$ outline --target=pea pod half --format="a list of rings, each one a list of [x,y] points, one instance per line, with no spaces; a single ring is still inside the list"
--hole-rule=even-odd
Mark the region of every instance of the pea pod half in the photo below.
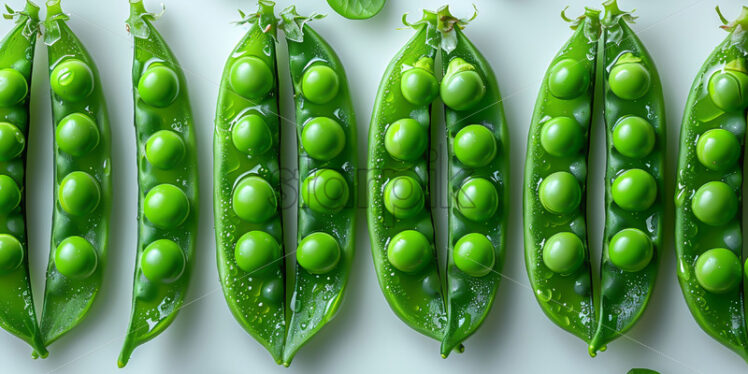
[[[49,66],[55,138],[55,186],[52,236],[41,328],[45,344],[50,344],[81,322],[90,308],[101,286],[103,270],[107,252],[111,203],[111,172],[110,133],[107,109],[96,65],[80,41],[65,23],[68,18],[62,11],[59,0],[47,1],[47,18],[45,22],[45,42],[48,46]]]
[[[156,17],[145,9],[142,0],[130,0],[130,17],[127,21],[128,29],[134,38],[133,78],[139,190],[139,229],[131,321],[118,363],[121,368],[126,364],[135,348],[158,335],[170,325],[182,305],[189,281],[192,260],[196,243],[198,216],[198,181],[196,137],[184,74],[180,65],[152,23]]]
[[[746,109],[748,105],[748,33],[748,7],[743,7],[740,16],[729,24],[722,18],[729,35],[710,55],[696,76],[689,95],[681,127],[675,202],[675,239],[678,262],[678,276],[684,296],[691,313],[704,331],[748,361],[748,332],[746,328],[746,292],[742,267],[742,214],[741,209],[743,177],[743,160],[746,130]]]
[[[0,327],[27,342],[34,350],[33,355],[44,357],[48,354],[38,326],[31,289],[28,262],[29,251],[27,241],[25,199],[25,176],[26,142],[29,130],[29,99],[34,51],[39,28],[38,7],[28,0],[24,10],[15,12],[8,9],[10,13],[7,17],[14,19],[16,25],[0,43]]]

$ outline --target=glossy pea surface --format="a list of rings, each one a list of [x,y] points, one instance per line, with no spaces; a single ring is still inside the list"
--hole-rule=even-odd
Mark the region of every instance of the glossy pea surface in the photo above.
[[[565,58],[555,63],[550,69],[548,83],[548,89],[552,95],[560,99],[571,99],[579,96],[587,90],[590,82],[590,75],[587,69],[587,65],[570,58]]]
[[[470,167],[482,167],[488,165],[496,155],[497,151],[496,141],[491,131],[484,126],[480,125],[468,125],[458,132],[455,137],[453,146],[455,155],[461,162]]]
[[[254,176],[250,176],[241,180],[235,189],[232,198],[232,204],[234,212],[241,218],[246,221],[256,223],[264,222],[276,213],[278,203],[275,192],[268,182],[260,177]]]
[[[99,205],[101,194],[99,183],[89,174],[81,171],[76,171],[67,175],[60,183],[58,191],[58,200],[63,209],[68,213],[75,216],[80,216],[91,213]]]
[[[322,213],[335,212],[345,207],[348,202],[350,194],[347,182],[339,172],[331,169],[321,169],[314,172],[303,181],[301,194],[305,204],[314,211]]]
[[[8,161],[19,156],[24,151],[26,142],[24,134],[19,128],[12,124],[5,122],[0,122],[0,161]]]
[[[258,156],[266,152],[272,147],[273,143],[272,134],[266,122],[260,115],[254,114],[250,114],[243,117],[232,127],[231,134],[231,138],[234,146],[241,152],[250,156]]]
[[[28,92],[28,85],[24,76],[15,69],[7,68],[4,69],[0,69],[0,106],[7,107],[17,104],[25,98]]]
[[[574,272],[582,265],[585,258],[585,251],[584,244],[580,238],[575,234],[570,232],[562,232],[553,235],[543,244],[542,259],[544,264],[552,271],[559,274],[568,274]]]
[[[708,90],[709,96],[714,104],[721,109],[725,111],[733,111],[743,109],[748,106],[748,74],[741,71],[727,70],[714,73],[710,79],[708,85]]]
[[[256,230],[243,234],[236,243],[235,252],[236,264],[241,270],[254,275],[262,275],[263,269],[265,274],[269,272],[274,268],[267,266],[281,258],[281,248],[277,241],[271,235],[262,231]]]
[[[146,143],[145,154],[148,161],[157,168],[166,170],[174,167],[181,162],[186,152],[186,147],[180,135],[170,130],[160,130],[149,137]]]
[[[635,100],[644,96],[650,88],[651,82],[650,74],[646,67],[639,63],[626,63],[614,66],[610,73],[608,82],[612,91],[619,97],[626,100]]]
[[[698,188],[692,200],[692,210],[694,215],[701,221],[709,225],[714,226],[722,225],[728,222],[734,218],[738,209],[738,200],[734,190],[730,186],[723,182],[717,181],[713,181],[705,184]]]
[[[499,206],[499,196],[494,184],[484,178],[471,178],[464,183],[460,188],[457,194],[457,206],[460,212],[470,220],[477,222],[491,218],[496,212]]]
[[[94,247],[84,238],[77,236],[71,236],[62,241],[57,247],[54,252],[54,264],[57,270],[63,275],[70,278],[86,278],[92,275],[98,264],[98,256]]]
[[[391,240],[387,247],[387,258],[394,268],[407,273],[415,273],[423,269],[432,259],[432,248],[430,243],[426,237],[420,232],[413,230],[406,230],[395,235]]]
[[[406,161],[412,161],[421,156],[425,151],[428,145],[428,140],[427,129],[414,119],[408,118],[404,118],[396,121],[387,128],[385,135],[384,145],[388,153],[395,159]]]
[[[628,272],[637,272],[643,270],[650,262],[653,256],[653,248],[649,237],[639,229],[629,228],[620,231],[613,236],[609,244],[608,254],[612,263],[621,269]]]
[[[316,159],[326,161],[334,158],[342,152],[346,144],[345,133],[343,129],[337,121],[328,117],[317,117],[307,122],[302,131],[301,138],[301,144],[309,155]]]
[[[157,107],[165,107],[171,104],[177,97],[180,91],[179,80],[174,70],[166,66],[157,64],[148,68],[141,77],[138,83],[138,92],[142,100],[148,104]]]
[[[160,228],[165,229],[171,229],[182,225],[188,216],[190,211],[190,207],[189,200],[184,192],[178,187],[171,184],[161,184],[151,189],[147,194],[144,201],[144,215],[151,223]]]
[[[654,129],[646,119],[636,116],[628,116],[621,119],[615,126],[613,132],[613,145],[618,152],[627,157],[634,158],[641,158],[650,154],[655,146],[656,135]]]
[[[729,131],[722,129],[712,129],[703,133],[699,138],[696,148],[697,157],[700,163],[707,168],[714,171],[724,171],[735,165],[740,157],[741,147],[740,143],[735,135]]]
[[[19,240],[9,234],[0,234],[0,275],[6,275],[12,273],[22,265],[25,256],[24,253],[24,249]]]
[[[71,155],[78,157],[84,156],[93,150],[98,145],[100,138],[99,130],[95,121],[88,115],[81,113],[72,113],[61,120],[56,129],[55,134],[55,139],[58,146],[62,151]]]
[[[330,272],[338,263],[341,256],[339,244],[332,236],[326,233],[317,232],[309,235],[300,241],[296,253],[297,260],[300,266],[313,274],[324,274]]]
[[[404,72],[401,79],[400,89],[405,100],[415,105],[426,105],[432,102],[439,94],[439,84],[436,78],[432,72],[426,69],[418,67],[414,67]]]
[[[82,100],[90,96],[94,90],[94,80],[93,73],[88,65],[83,61],[76,59],[69,59],[57,65],[52,72],[50,76],[50,85],[55,94],[64,100],[74,102]]]
[[[305,98],[314,103],[319,104],[324,104],[329,102],[335,98],[338,94],[340,85],[338,75],[333,69],[328,66],[319,64],[315,64],[306,70],[302,78],[302,82],[301,91]]]
[[[419,182],[412,177],[404,176],[400,176],[391,180],[386,184],[383,197],[385,208],[394,216],[402,219],[411,217],[417,214],[423,210],[425,201],[423,190]]]
[[[738,287],[743,277],[741,264],[739,259],[734,252],[724,248],[714,248],[706,251],[698,257],[695,266],[695,273],[698,283],[709,292],[717,294],[721,294],[726,293]]]
[[[492,271],[496,260],[495,250],[492,244],[484,234],[472,233],[464,236],[458,240],[453,249],[453,256],[455,264],[460,270],[474,277],[483,277]]]
[[[22,197],[20,188],[13,178],[6,175],[0,175],[0,214],[7,214],[14,210],[20,204]]]
[[[633,211],[642,211],[647,209],[653,205],[657,197],[657,184],[653,176],[647,172],[641,169],[630,169],[619,175],[613,182],[611,189],[611,194],[613,199],[617,205],[626,210]]]
[[[229,77],[231,87],[240,95],[246,98],[256,98],[264,96],[273,88],[274,82],[274,77],[272,72],[266,63],[257,57],[251,56],[247,56],[237,60],[233,63]]]
[[[578,180],[571,173],[565,172],[556,172],[545,178],[541,183],[538,192],[540,200],[544,208],[550,212],[557,214],[564,214],[574,211],[579,205],[581,201],[581,190]]]
[[[482,99],[485,94],[486,90],[485,82],[479,73],[473,70],[463,70],[452,73],[448,71],[440,84],[440,95],[445,105],[455,110],[461,111],[471,109]],[[450,62],[450,65],[454,67],[460,66],[463,62],[461,59],[456,59]]]
[[[168,239],[159,239],[148,245],[143,252],[140,259],[140,265],[144,276],[149,280],[155,282],[170,282],[176,280],[183,273],[185,265],[185,259],[182,250],[177,243]]]
[[[575,119],[568,117],[557,117],[549,120],[543,125],[540,136],[540,141],[541,145],[545,151],[554,156],[561,157],[573,155],[580,151],[584,143],[585,136],[582,128]]]

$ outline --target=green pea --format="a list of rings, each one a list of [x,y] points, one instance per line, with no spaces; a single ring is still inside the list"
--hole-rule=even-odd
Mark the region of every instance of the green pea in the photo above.
[[[485,94],[486,90],[485,84],[479,73],[473,70],[464,70],[448,76],[442,80],[440,88],[440,95],[445,105],[454,110],[461,111],[467,110],[472,108],[479,103]]]
[[[54,254],[54,263],[57,270],[66,277],[76,279],[84,279],[90,277],[94,272],[98,264],[98,256],[94,247],[85,238],[78,236],[72,236],[63,240],[56,248]]]
[[[582,192],[578,180],[570,172],[556,172],[546,177],[541,183],[539,190],[539,198],[541,203],[545,209],[552,213],[559,214],[565,214],[574,211],[580,205]]]
[[[641,230],[634,228],[628,228],[620,231],[611,238],[608,249],[610,260],[615,266],[627,272],[637,272],[646,268],[651,261],[654,254],[653,246],[649,237]]]
[[[270,92],[274,85],[275,78],[271,69],[262,59],[252,56],[245,56],[235,61],[232,66],[229,77],[229,84],[233,90],[243,97],[250,99],[262,98]]]
[[[234,253],[237,266],[244,271],[253,274],[257,273],[262,274],[267,274],[276,267],[267,266],[281,258],[281,248],[277,241],[269,234],[262,231],[257,230],[248,232],[241,236],[237,242]]]
[[[387,248],[387,257],[389,262],[398,270],[408,273],[415,273],[421,270],[432,261],[433,251],[430,242],[423,234],[418,231],[412,230],[406,230],[395,235],[390,241]]]
[[[548,80],[548,88],[551,94],[555,97],[566,100],[575,98],[586,92],[590,82],[590,75],[585,63],[568,58],[556,62],[550,69]]]
[[[328,169],[319,169],[308,176],[302,184],[302,196],[305,204],[312,210],[321,213],[333,213],[338,211],[345,207],[349,199],[349,189],[346,181],[341,174],[334,170]]]
[[[742,278],[742,269],[740,261],[734,252],[724,248],[714,248],[706,251],[699,256],[695,264],[695,273],[697,281],[703,288],[712,293],[719,294],[727,293],[737,288],[741,282]]]
[[[324,104],[333,100],[338,94],[340,85],[338,75],[333,69],[326,65],[320,64],[315,64],[307,69],[303,75],[301,83],[301,90],[304,97],[311,102],[318,104]]]
[[[427,128],[421,125],[418,121],[409,118],[405,118],[396,121],[387,128],[385,135],[385,149],[393,158],[404,161],[413,161],[420,157],[424,152],[428,145],[428,137]]]
[[[703,133],[698,139],[696,151],[698,159],[703,166],[711,170],[718,171],[724,171],[735,165],[740,157],[741,147],[738,139],[732,132],[722,129],[712,129]]]
[[[18,127],[6,122],[0,122],[0,161],[9,161],[21,155],[25,147],[25,139],[24,135]]]
[[[50,84],[54,93],[64,101],[77,102],[86,98],[92,94],[94,90],[94,76],[92,71],[86,63],[80,60],[74,59],[67,59],[57,64],[50,75]]]
[[[693,213],[699,220],[708,225],[715,226],[720,226],[726,224],[734,218],[738,209],[738,199],[735,193],[731,187],[725,183],[720,181],[710,181],[699,187],[692,200],[692,209]]]
[[[709,80],[708,87],[709,96],[714,104],[721,109],[728,112],[740,110],[748,107],[748,74],[740,71],[728,70],[715,72]]]
[[[180,90],[179,78],[174,70],[164,65],[158,64],[154,64],[149,67],[141,76],[137,86],[138,93],[143,101],[147,104],[156,107],[163,108],[169,106],[178,97]]]
[[[498,208],[499,202],[499,198],[497,190],[492,182],[483,178],[470,178],[462,185],[457,193],[457,205],[459,212],[471,221],[480,222],[487,220],[495,214]]]
[[[618,121],[613,130],[613,145],[618,152],[627,157],[634,158],[642,158],[650,154],[655,145],[656,135],[653,127],[646,119],[636,116],[627,116]]]
[[[62,151],[76,157],[80,157],[85,155],[91,151],[98,145],[100,136],[96,122],[88,115],[81,113],[73,113],[63,118],[57,126],[55,134],[57,145]]]
[[[0,107],[8,107],[13,106],[19,103],[27,96],[28,90],[28,85],[24,76],[19,72],[13,69],[7,68],[4,69],[0,69]]]
[[[263,117],[256,114],[250,114],[241,118],[232,128],[232,141],[237,150],[245,154],[252,156],[258,156],[263,154],[269,150],[273,144],[273,137],[269,127]]]
[[[423,190],[420,184],[414,178],[407,176],[400,176],[391,180],[386,184],[384,192],[384,204],[386,209],[393,215],[398,218],[403,219],[409,218],[414,216],[423,210],[425,202]]]
[[[232,197],[232,206],[235,213],[243,220],[252,223],[262,223],[277,214],[277,198],[272,186],[264,179],[258,176],[249,176],[242,179],[235,188]]]
[[[458,240],[453,249],[453,259],[457,268],[469,275],[475,277],[482,277],[490,273],[493,269],[495,262],[495,250],[493,245],[485,235],[477,233],[471,233],[464,236]]]
[[[188,199],[183,190],[176,186],[171,184],[161,184],[152,188],[147,194],[144,200],[144,207],[143,209],[145,217],[155,226],[162,229],[172,229],[182,225],[189,215],[190,209],[190,204]]]
[[[614,66],[611,70],[608,82],[611,90],[618,97],[625,100],[635,100],[644,96],[649,90],[651,83],[651,79],[649,71],[641,63],[624,63]]]
[[[584,143],[584,132],[582,128],[575,119],[568,117],[556,117],[547,121],[542,127],[540,137],[540,143],[544,150],[553,156],[560,157],[564,157],[576,154],[580,151]]]
[[[542,256],[543,263],[552,271],[559,274],[565,275],[573,273],[583,264],[586,255],[584,244],[580,238],[575,234],[571,232],[561,232],[555,234],[546,240],[543,245]]]
[[[15,209],[20,204],[21,198],[21,192],[16,182],[10,177],[6,175],[0,175],[0,214],[6,215]]]
[[[168,239],[159,239],[149,244],[144,250],[141,255],[140,262],[141,269],[143,274],[149,281],[154,282],[168,283],[177,280],[184,272],[186,265],[186,261],[184,253],[177,243]]]
[[[11,273],[18,269],[22,264],[25,255],[23,246],[19,240],[12,236],[7,234],[0,234],[0,275],[6,275]]]
[[[619,175],[614,181],[611,188],[611,194],[613,199],[616,204],[625,210],[638,212],[643,211],[652,206],[657,198],[657,183],[653,176],[647,172],[641,169],[630,169]]]
[[[302,131],[301,138],[301,142],[304,149],[311,157],[318,160],[327,161],[332,159],[342,152],[346,144],[345,133],[341,125],[336,121],[327,117],[316,117],[306,123]]]
[[[328,234],[323,232],[316,232],[308,235],[300,241],[297,249],[296,256],[298,262],[301,267],[313,274],[324,274],[329,272],[336,267],[341,257],[341,251],[338,243],[335,238]]]
[[[402,76],[400,87],[404,98],[413,105],[420,106],[426,105],[432,102],[438,94],[439,90],[439,84],[434,74],[427,70],[422,68],[415,67],[405,71]]]
[[[460,130],[455,136],[453,145],[455,156],[465,165],[476,168],[488,165],[494,158],[497,152],[497,147],[496,140],[492,132],[484,126],[475,124],[469,125]]]
[[[178,165],[183,158],[186,152],[186,147],[182,138],[178,133],[170,130],[160,130],[150,136],[146,143],[145,150],[145,155],[148,162],[157,168],[162,169],[170,169]]]
[[[268,301],[276,305],[283,299],[284,284],[283,286],[281,279],[271,279],[264,284],[261,293],[263,298]]]
[[[95,178],[86,172],[79,171],[75,171],[64,177],[59,186],[58,193],[58,198],[60,205],[64,211],[73,216],[84,216],[94,211],[99,205],[101,194],[99,184]]]

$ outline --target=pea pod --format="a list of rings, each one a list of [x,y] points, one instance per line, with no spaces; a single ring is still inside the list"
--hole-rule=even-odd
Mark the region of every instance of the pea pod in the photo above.
[[[696,321],[706,333],[748,361],[748,333],[746,323],[744,278],[741,267],[742,237],[742,213],[740,208],[742,199],[743,158],[745,141],[748,76],[746,65],[748,57],[748,7],[743,7],[739,17],[730,24],[722,17],[729,35],[709,56],[695,77],[688,99],[681,127],[675,202],[675,237],[679,281],[687,304]]]
[[[180,65],[152,23],[157,17],[147,12],[141,0],[131,0],[128,30],[134,38],[133,78],[139,190],[139,232],[135,272],[131,321],[118,363],[121,368],[127,363],[134,349],[164,331],[173,321],[182,305],[188,286],[196,241],[198,218],[198,182],[196,138],[185,78]]]
[[[55,138],[55,186],[52,236],[41,328],[45,344],[49,345],[82,321],[90,308],[100,288],[108,245],[109,221],[111,206],[111,172],[110,133],[107,109],[96,65],[82,44],[65,22],[69,17],[62,12],[59,0],[47,1],[47,18],[45,22],[45,42],[48,46],[49,66]]]
[[[48,355],[37,321],[31,290],[28,261],[29,253],[27,241],[25,198],[25,177],[26,143],[29,131],[29,101],[34,51],[39,28],[38,7],[28,0],[23,11],[14,11],[7,7],[9,14],[4,17],[13,19],[17,25],[0,42],[0,140],[0,222],[0,285],[0,327],[27,342],[34,350],[34,357]]]

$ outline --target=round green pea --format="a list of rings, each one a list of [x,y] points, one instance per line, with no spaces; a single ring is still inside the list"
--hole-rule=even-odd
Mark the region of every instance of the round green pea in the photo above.
[[[56,65],[50,76],[50,84],[54,93],[64,101],[77,102],[83,100],[93,93],[94,89],[94,76],[92,71],[86,63],[77,59],[67,59]]]
[[[574,211],[579,205],[581,201],[581,189],[578,180],[571,173],[560,171],[552,174],[548,176],[541,182],[539,190],[539,198],[541,203],[546,210],[552,213],[559,214],[565,214]]]
[[[235,213],[243,220],[252,223],[262,223],[266,221],[277,213],[278,204],[275,192],[270,184],[264,179],[258,176],[248,176],[241,180],[234,190],[232,197],[232,206]]]
[[[12,124],[5,122],[0,122],[0,161],[8,161],[21,155],[25,147],[25,138],[20,129]]]
[[[143,275],[151,282],[169,283],[178,279],[184,271],[186,266],[186,261],[184,253],[177,243],[168,239],[159,239],[149,244],[142,253],[140,260],[140,264]]]
[[[404,98],[410,103],[417,106],[423,106],[432,102],[438,94],[439,90],[439,84],[434,74],[427,70],[422,68],[415,67],[407,70],[402,75],[400,88]]]
[[[584,244],[580,238],[576,234],[569,232],[561,232],[555,234],[546,240],[543,245],[542,258],[544,264],[554,273],[565,275],[575,272],[583,263],[585,258],[585,251]]]
[[[169,130],[160,130],[150,136],[146,143],[145,152],[146,158],[150,164],[160,169],[170,169],[178,165],[186,152],[186,147],[180,135],[173,131]]]
[[[726,224],[734,218],[738,209],[738,200],[736,195],[732,188],[724,182],[718,181],[712,181],[706,183],[700,187],[694,195],[692,201],[692,210],[697,219],[708,225],[715,226],[720,226]]]
[[[454,110],[461,111],[467,110],[472,108],[479,103],[485,94],[486,90],[485,84],[480,74],[473,70],[465,70],[454,74],[442,80],[440,88],[440,95],[445,105]]]
[[[409,218],[414,216],[423,210],[425,202],[423,190],[420,184],[414,178],[407,176],[400,176],[391,180],[386,184],[384,192],[384,203],[386,210],[396,217],[402,219]]]
[[[462,185],[457,193],[457,206],[460,213],[470,220],[476,222],[484,221],[491,217],[496,213],[499,203],[499,198],[498,193],[493,183],[486,179],[482,178],[471,178]]]
[[[229,84],[233,90],[243,97],[250,99],[261,98],[268,94],[272,90],[275,79],[274,74],[270,67],[260,58],[252,56],[245,56],[235,61],[232,66],[229,74]]]
[[[575,119],[568,117],[556,117],[547,121],[541,129],[540,140],[541,145],[546,152],[553,156],[562,157],[573,155],[580,151],[584,143],[584,132],[582,128]]]
[[[608,249],[610,261],[617,267],[627,272],[638,272],[646,268],[652,260],[654,253],[653,246],[649,237],[641,230],[634,228],[628,228],[620,231],[611,238]]]
[[[316,117],[306,123],[302,131],[301,138],[301,142],[304,149],[311,157],[318,160],[327,161],[333,159],[343,151],[346,142],[345,133],[341,125],[336,121],[327,117]]]
[[[12,273],[22,265],[25,254],[23,246],[19,240],[12,236],[7,234],[0,234],[0,275],[6,275]]]
[[[427,129],[414,119],[406,118],[395,121],[387,129],[385,135],[385,148],[390,155],[397,160],[408,161],[413,161],[420,157],[424,152],[428,145],[428,136]]]
[[[21,198],[21,191],[14,179],[7,175],[0,175],[0,214],[8,214],[20,204]]]
[[[302,239],[297,248],[296,257],[300,266],[313,274],[324,274],[329,272],[336,267],[341,257],[341,251],[338,243],[335,238],[328,234],[323,232],[315,232]]]
[[[27,96],[28,90],[28,85],[24,76],[16,70],[9,68],[0,69],[0,107],[9,107],[18,104]]]
[[[589,72],[585,63],[572,59],[566,58],[555,63],[550,69],[548,81],[548,88],[550,92],[554,97],[567,100],[575,98],[583,94],[589,86],[590,78]]]
[[[331,213],[339,211],[348,204],[349,196],[349,189],[346,181],[341,174],[334,170],[328,169],[319,169],[308,176],[302,183],[302,196],[305,203],[311,210],[321,213]]]
[[[742,278],[742,267],[739,259],[734,252],[724,248],[714,248],[706,251],[699,256],[695,265],[695,273],[697,281],[703,288],[712,293],[719,294],[727,293],[737,288],[741,282]]]
[[[301,85],[301,90],[304,97],[311,102],[318,104],[324,104],[330,102],[338,95],[340,84],[338,75],[333,69],[326,65],[320,64],[316,64],[306,69],[303,75]]]
[[[237,150],[245,154],[252,156],[258,156],[263,154],[271,148],[273,143],[273,137],[269,127],[263,117],[256,114],[250,114],[241,118],[232,128],[232,141]]]
[[[78,279],[83,279],[87,278],[93,274],[98,264],[98,258],[97,253],[93,245],[84,238],[79,236],[72,236],[63,240],[56,248],[54,254],[54,264],[59,273],[69,278]]]
[[[244,271],[252,274],[256,273],[265,274],[276,268],[269,265],[281,257],[281,248],[277,241],[269,234],[262,231],[257,230],[248,232],[241,236],[237,242],[234,253],[237,266]]]
[[[138,93],[143,101],[149,105],[162,108],[168,106],[175,101],[179,94],[180,90],[180,86],[179,79],[175,71],[169,67],[160,64],[156,64],[150,66],[141,76],[138,83]]]
[[[615,95],[624,100],[635,100],[644,96],[649,90],[651,83],[650,73],[641,63],[622,63],[614,66],[611,70],[608,81],[610,88]]]
[[[741,150],[740,144],[737,138],[732,132],[722,129],[712,129],[703,133],[698,139],[696,153],[701,164],[708,169],[716,171],[724,171],[735,165],[739,158]]]
[[[611,194],[613,199],[616,204],[625,210],[630,211],[644,211],[653,205],[657,198],[657,184],[653,176],[647,172],[641,169],[630,169],[619,175],[614,181],[611,188]]]
[[[161,184],[152,188],[147,194],[144,201],[144,216],[155,226],[162,229],[172,229],[181,225],[188,217],[190,210],[190,204],[188,199],[183,190],[176,186],[171,184]]]
[[[100,136],[96,122],[88,115],[81,113],[73,113],[63,118],[59,123],[56,129],[55,136],[58,147],[64,152],[76,157],[80,157],[85,155],[91,151],[98,145]]]
[[[470,233],[460,238],[455,245],[453,249],[453,259],[457,268],[469,275],[475,277],[482,277],[490,273],[493,269],[495,262],[495,253],[494,246],[485,235],[477,233]]]
[[[413,230],[406,230],[395,235],[390,241],[387,248],[387,257],[389,262],[398,270],[408,273],[416,273],[423,269],[426,265],[432,261],[433,251],[430,243],[426,237],[420,232]]]
[[[99,184],[95,178],[86,172],[79,171],[75,171],[64,177],[59,186],[58,193],[58,200],[63,210],[69,214],[75,216],[84,216],[94,211],[99,205],[101,194]]]
[[[495,157],[497,150],[496,140],[492,132],[484,126],[475,124],[469,125],[463,128],[455,135],[454,142],[454,152],[459,161],[468,166],[476,168],[488,165]]]
[[[711,99],[714,104],[721,109],[728,112],[740,110],[748,107],[748,74],[739,71],[729,70],[715,72],[711,77],[708,84],[708,92]]]
[[[655,134],[653,126],[645,119],[637,116],[627,116],[620,120],[615,126],[613,132],[613,145],[618,152],[627,157],[634,158],[641,158],[650,154],[654,147],[655,143]]]

